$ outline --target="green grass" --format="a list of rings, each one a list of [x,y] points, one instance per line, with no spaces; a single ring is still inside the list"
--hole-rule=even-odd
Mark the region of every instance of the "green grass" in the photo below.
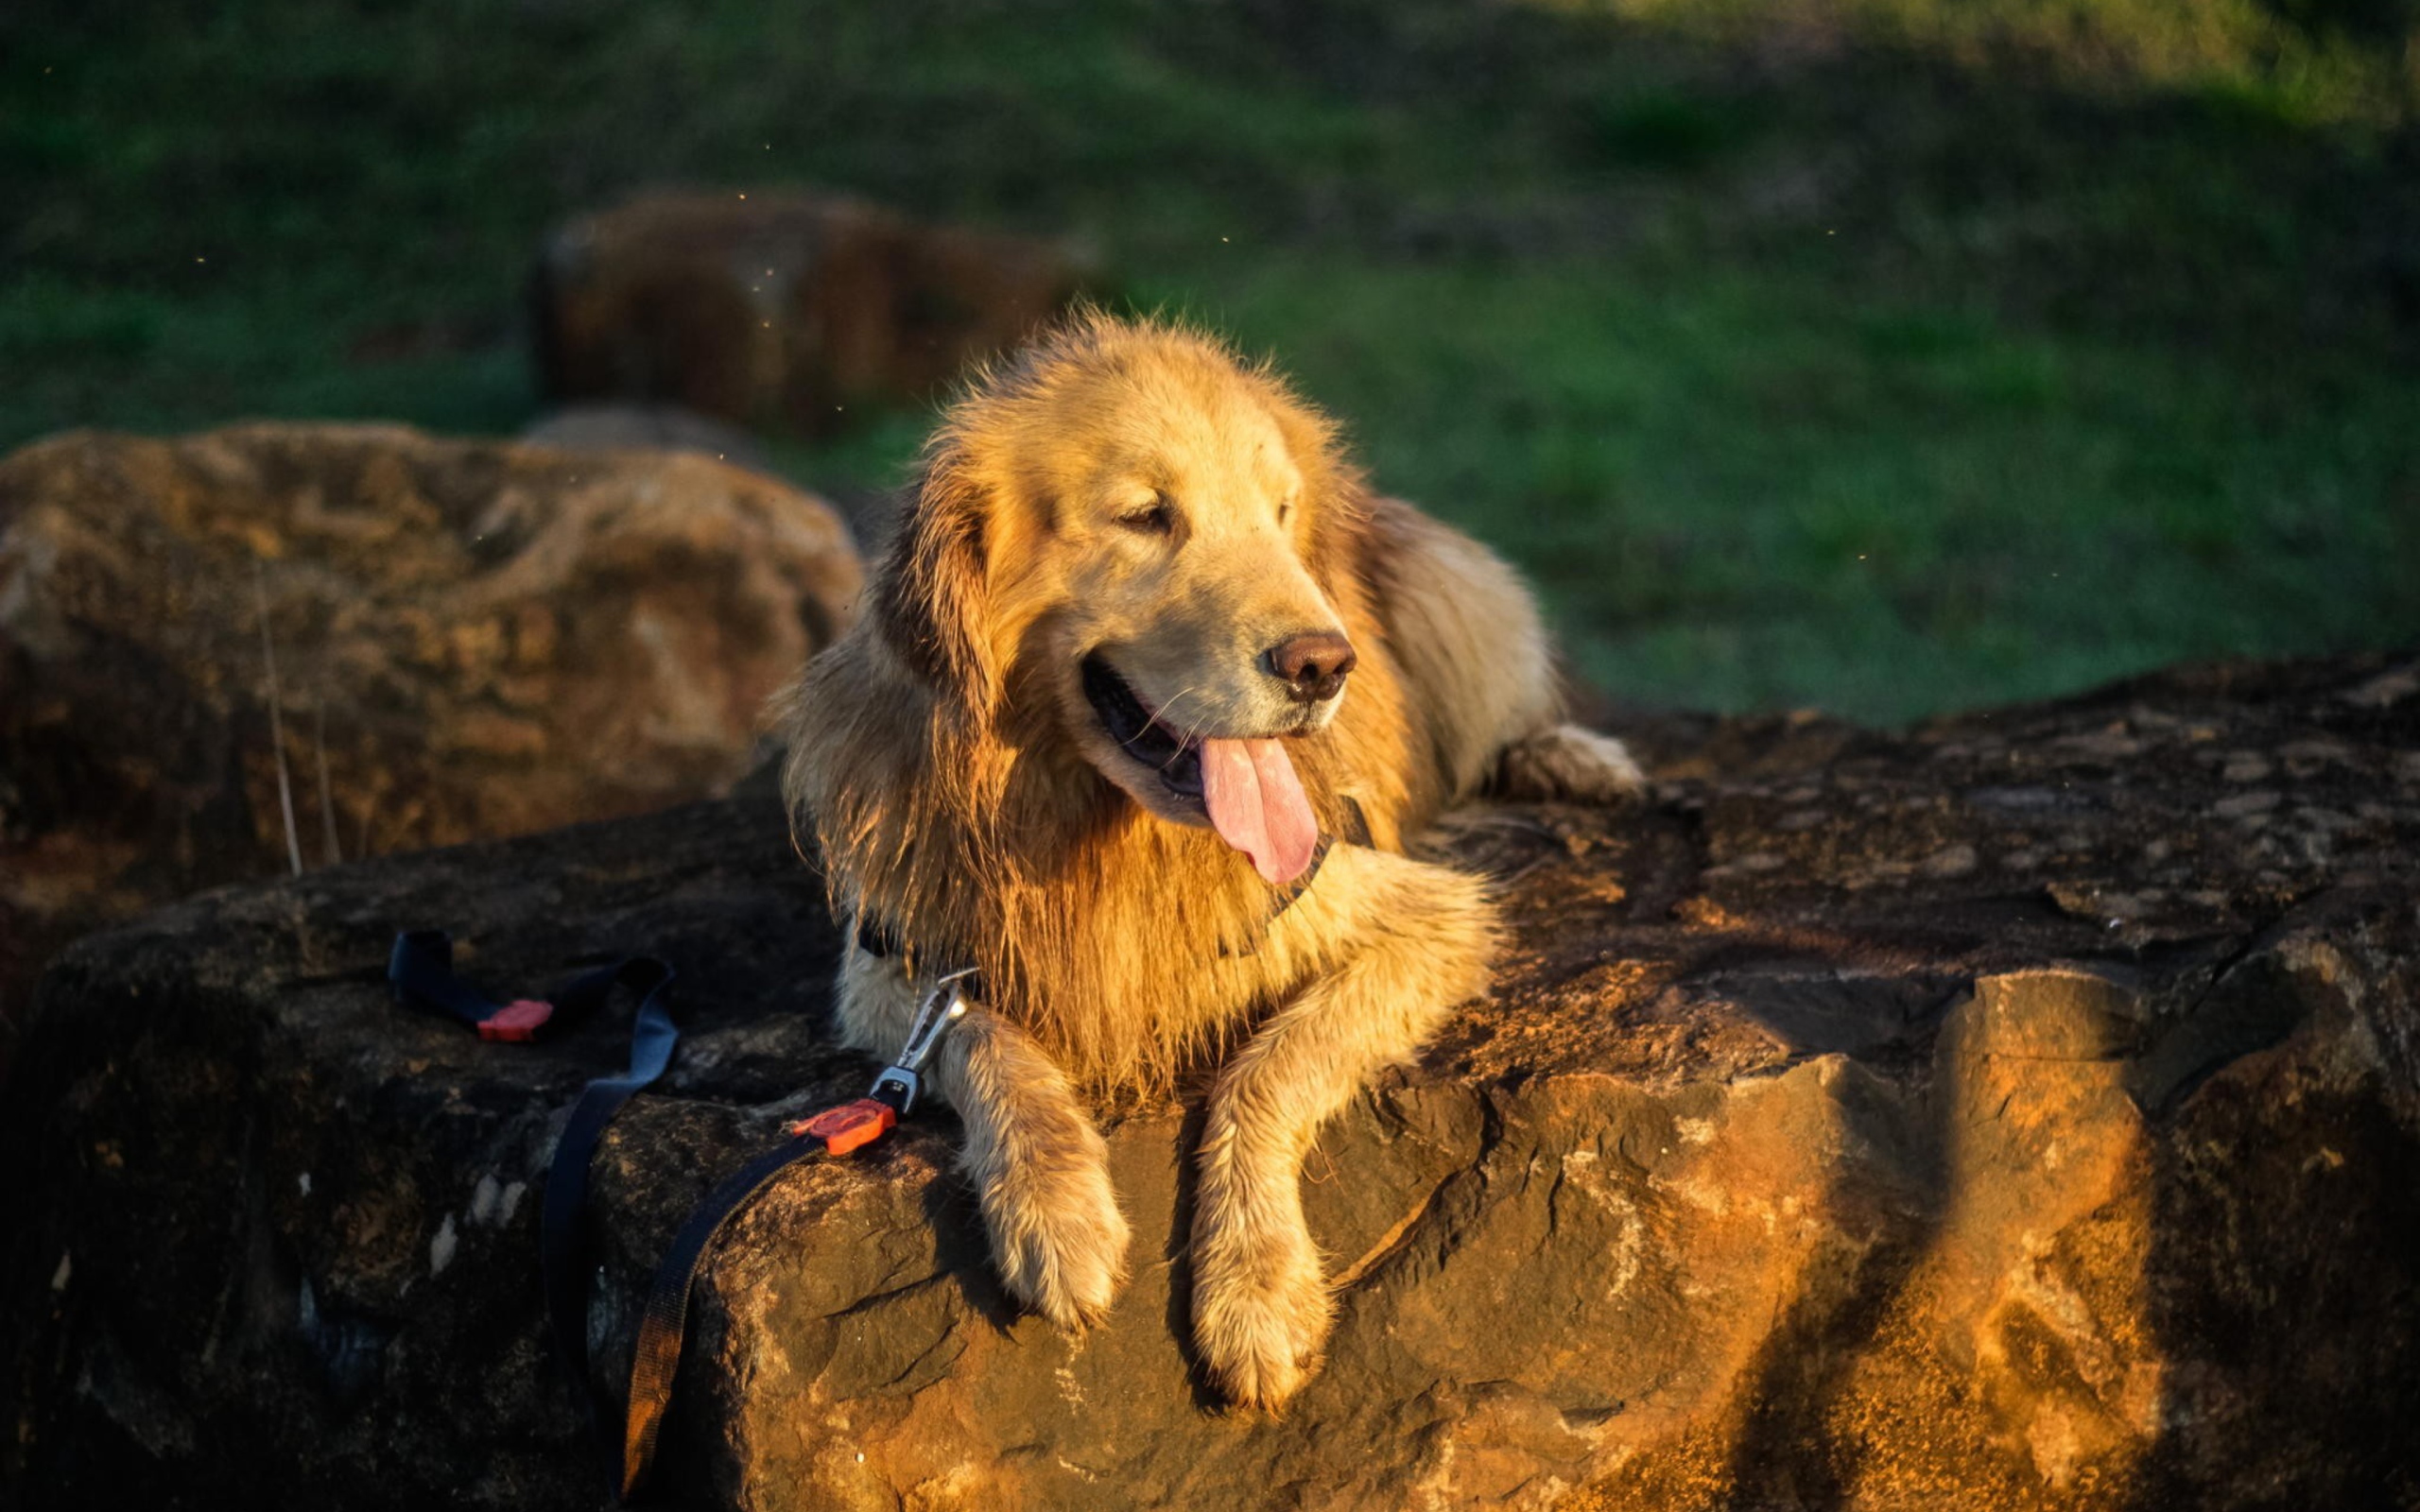
[[[2243,648],[2313,649],[2411,633],[2420,541],[2412,469],[2420,394],[2410,387],[2269,416],[2228,376],[2119,344],[2014,333],[1987,317],[1827,303],[1817,287],[1736,274],[1609,282],[1592,266],[1385,273],[1337,289],[1319,266],[1264,264],[1234,302],[1236,328],[1270,345],[1318,322],[1286,346],[1305,385],[1352,414],[1381,479],[1415,481],[1430,505],[1473,524],[1528,565],[1560,617],[1580,667],[1605,685],[1651,701],[1741,708],[1818,702],[1881,718],[1990,699],[2054,693],[2159,662]],[[1454,309],[1452,323],[1406,320],[1422,309]]]
[[[785,6],[252,0],[207,8],[95,0],[0,18],[0,446],[76,423],[166,431],[253,415],[394,417],[449,431],[510,432],[536,413],[517,301],[536,242],[553,219],[650,182],[821,182],[939,215],[1074,235],[1092,245],[1136,304],[1189,310],[1276,357],[1348,422],[1380,482],[1496,541],[1537,577],[1583,670],[1622,696],[1727,709],[1817,704],[1875,720],[2068,689],[2181,657],[2328,649],[2420,638],[2420,139],[2413,128],[2420,13],[2403,0],[2236,0],[2192,12],[2138,0],[1833,0],[1777,28],[1728,0],[1584,8],[1368,0]],[[925,420],[902,413],[828,445],[776,438],[776,456],[808,482],[853,489],[896,481]]]

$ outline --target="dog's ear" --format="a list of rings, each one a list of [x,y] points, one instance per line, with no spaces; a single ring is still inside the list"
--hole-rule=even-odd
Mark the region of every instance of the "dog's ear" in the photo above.
[[[999,696],[1001,673],[984,619],[988,491],[975,476],[962,452],[954,447],[931,455],[912,498],[908,501],[875,586],[874,600],[880,633],[902,661],[947,697],[963,700],[972,713],[988,713]]]

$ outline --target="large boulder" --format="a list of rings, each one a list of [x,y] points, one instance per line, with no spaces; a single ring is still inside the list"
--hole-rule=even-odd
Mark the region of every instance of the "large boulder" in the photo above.
[[[440,439],[392,426],[253,424],[173,440],[81,432],[41,442],[0,461],[0,1018],[20,999],[40,958],[68,936],[208,885],[279,873],[289,867],[288,816],[306,863],[523,833],[660,807],[723,791],[752,765],[760,704],[854,616],[861,568],[845,528],[824,504],[780,482],[696,456],[628,452],[591,455],[508,443]]]
[[[1135,1278],[1105,1326],[1074,1339],[1004,1303],[939,1114],[851,1162],[793,1168],[730,1228],[705,1272],[658,1488],[675,1501],[760,1508],[2168,1507],[2412,1506],[2420,1492],[2420,662],[2377,659],[2183,671],[2054,705],[1957,717],[1890,736],[1806,719],[1642,725],[1661,795],[1645,812],[1497,807],[1465,815],[1441,842],[1502,877],[1514,936],[1492,993],[1342,1116],[1310,1155],[1305,1193],[1341,1299],[1328,1365],[1284,1418],[1220,1410],[1196,1387],[1185,1354],[1184,1164],[1200,1095],[1105,1108],[1116,1182],[1136,1227]],[[612,1016],[541,1048],[503,1048],[389,1005],[378,974],[393,929],[442,923],[466,938],[469,970],[502,991],[637,948],[671,957],[690,1034],[669,1078],[621,1114],[596,1159],[597,1380],[617,1391],[643,1279],[683,1212],[791,1113],[857,1092],[872,1068],[821,1038],[836,934],[769,794],[209,896],[71,950],[53,970],[6,1110],[0,1358],[13,1362],[1,1495],[27,1508],[97,1504],[583,1507],[599,1494],[579,1422],[542,1346],[534,1194],[566,1104],[623,1049]]]
[[[722,419],[819,436],[847,427],[853,411],[925,401],[976,360],[1008,349],[1068,304],[1084,284],[1084,270],[1065,248],[1051,242],[954,225],[922,223],[862,199],[762,188],[752,192],[656,191],[574,220],[549,234],[533,283],[540,367],[548,393],[558,401],[614,400],[676,404]]]

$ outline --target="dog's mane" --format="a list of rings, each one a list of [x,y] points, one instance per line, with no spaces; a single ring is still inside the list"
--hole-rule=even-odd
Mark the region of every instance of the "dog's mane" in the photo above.
[[[1155,819],[1082,758],[1020,639],[986,593],[990,528],[1036,404],[1063,384],[1106,373],[1144,385],[1174,367],[1213,365],[1240,376],[1275,421],[1304,474],[1310,540],[1304,560],[1363,654],[1351,694],[1327,730],[1288,743],[1323,833],[1343,833],[1349,797],[1377,844],[1392,849],[1439,799],[1439,779],[1409,736],[1402,693],[1364,577],[1370,504],[1362,475],[1341,457],[1337,429],[1264,365],[1246,365],[1208,334],[1166,320],[1127,322],[1086,310],[971,384],[925,449],[920,479],[870,583],[870,612],[854,632],[815,662],[780,717],[790,738],[784,790],[812,824],[837,912],[870,911],[928,962],[979,967],[990,1004],[1035,1032],[1073,1075],[1095,1086],[1161,1080],[1239,1027],[1204,1011],[1207,1002],[1270,1001],[1323,963],[1274,946],[1266,928],[1280,901],[1243,859],[1210,832]]]

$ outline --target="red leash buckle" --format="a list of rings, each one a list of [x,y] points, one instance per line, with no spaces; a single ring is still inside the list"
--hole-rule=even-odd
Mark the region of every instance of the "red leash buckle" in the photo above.
[[[896,1126],[898,1114],[890,1105],[872,1098],[864,1098],[821,1111],[812,1117],[790,1124],[786,1131],[793,1136],[813,1136],[821,1140],[829,1156],[842,1157],[882,1137]]]
[[[481,1039],[495,1042],[528,1042],[552,1017],[555,1005],[542,1000],[522,999],[511,1002],[475,1025]]]

